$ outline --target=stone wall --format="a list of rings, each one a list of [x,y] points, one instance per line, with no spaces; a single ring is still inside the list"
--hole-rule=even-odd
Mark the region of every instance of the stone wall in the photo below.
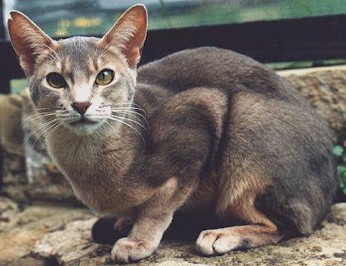
[[[334,67],[314,68],[299,70],[280,71],[277,73],[291,82],[311,104],[316,109],[320,115],[326,119],[330,127],[333,131],[335,138],[339,135],[346,122],[346,66],[338,66]]]
[[[34,201],[45,201],[79,204],[75,198],[69,185],[47,154],[43,138],[43,133],[40,127],[40,121],[34,110],[27,91],[20,96],[12,95],[6,96],[0,94],[0,147],[3,159],[3,163],[2,184],[1,193],[6,195],[17,201],[26,203]],[[317,110],[328,122],[336,138],[346,121],[346,66],[338,67],[316,68],[309,69],[284,71],[277,72],[282,76],[289,80],[311,103]]]
[[[0,115],[1,151],[3,156],[2,183],[1,193],[19,202],[26,203],[38,201],[47,202],[56,202],[81,205],[74,196],[71,188],[67,181],[59,171],[56,166],[47,153],[40,120],[33,108],[27,89],[19,96],[14,95],[0,96]]]
[[[69,266],[82,265],[86,266],[105,265],[124,265],[112,262],[110,258],[111,246],[98,244],[91,239],[91,228],[97,219],[85,209],[71,208],[48,205],[34,205],[28,206],[23,210],[19,209],[16,203],[8,199],[0,197],[0,265],[13,266]],[[346,266],[346,203],[340,203],[333,206],[332,211],[322,224],[322,226],[309,237],[300,237],[284,241],[276,245],[269,245],[248,250],[233,251],[221,256],[215,256],[207,257],[199,255],[194,248],[194,238],[190,241],[180,240],[164,239],[155,254],[140,262],[131,264],[141,266],[222,266],[226,265],[247,266],[268,266],[272,265],[289,266],[295,265],[314,266]],[[190,232],[185,228],[184,232]]]

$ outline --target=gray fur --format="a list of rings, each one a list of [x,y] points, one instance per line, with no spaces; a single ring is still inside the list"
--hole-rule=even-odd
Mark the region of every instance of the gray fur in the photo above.
[[[146,65],[136,71],[135,66],[139,59],[146,34],[146,9],[139,5],[128,10],[102,39],[82,37],[76,37],[56,42],[43,35],[29,19],[17,12],[12,13],[9,27],[15,49],[28,76],[32,98],[46,126],[46,143],[50,154],[71,184],[77,197],[89,207],[105,213],[114,213],[121,217],[114,229],[121,230],[123,221],[134,224],[128,236],[117,241],[112,250],[112,258],[120,262],[136,261],[148,256],[156,250],[164,233],[171,221],[175,211],[194,212],[207,211],[222,219],[229,227],[203,231],[197,239],[196,250],[207,255],[221,254],[234,249],[254,247],[277,242],[293,233],[310,234],[329,211],[338,182],[331,151],[332,145],[329,130],[325,123],[289,83],[261,64],[245,56],[226,50],[210,47],[182,51]],[[113,70],[115,74],[114,82],[104,86],[97,85],[94,78],[105,68]],[[59,89],[50,87],[46,80],[47,73],[57,72],[65,78],[67,85]],[[83,115],[72,108],[75,102],[88,103],[88,108]],[[22,36],[28,28],[34,36],[23,40]],[[231,226],[232,220],[239,220],[243,226]],[[45,45],[32,42],[36,40],[45,40]],[[27,55],[34,47],[35,55]]]

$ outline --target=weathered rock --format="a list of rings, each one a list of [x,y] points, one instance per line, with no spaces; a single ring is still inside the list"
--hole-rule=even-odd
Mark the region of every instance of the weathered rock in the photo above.
[[[325,118],[333,132],[335,137],[337,137],[341,130],[346,124],[346,66],[337,66],[335,67],[331,67],[313,68],[298,70],[279,71],[278,74],[279,74],[288,80],[300,91],[303,96],[309,100],[311,104],[321,116]]]
[[[0,165],[0,190],[5,182],[10,179],[17,184],[22,178],[25,173],[24,156],[23,146],[22,144],[23,140],[21,126],[22,98],[16,95],[0,95]]]
[[[0,95],[0,143],[3,148],[10,153],[22,156],[24,155],[22,142],[23,142],[21,126],[22,99],[20,96],[14,95]]]
[[[38,205],[24,208],[11,200],[10,199],[1,197],[0,200],[0,265],[7,265],[7,263],[12,263],[8,265],[27,265],[30,263],[37,263],[39,262],[30,257],[33,247],[36,241],[41,239],[46,233],[63,229],[68,222],[78,219],[87,219],[92,217],[86,209],[71,208],[49,205],[42,206]],[[39,260],[43,263],[48,262],[50,258]]]
[[[21,95],[20,121],[18,123],[17,130],[21,132],[22,138],[21,147],[25,154],[20,155],[12,153],[11,150],[4,149],[3,189],[1,190],[16,201],[27,203],[37,201],[47,202],[48,201],[81,205],[81,203],[76,199],[70,186],[67,181],[57,168],[47,153],[44,138],[44,133],[45,129],[52,130],[52,128],[43,128],[40,118],[34,109],[27,89]],[[9,106],[12,101],[11,98],[13,96],[8,96]],[[11,143],[11,139],[6,139],[6,143]],[[1,98],[5,101],[5,95]],[[16,145],[12,142],[12,146]]]
[[[304,265],[308,266],[319,265],[346,265],[346,203],[339,203],[334,206],[332,212],[325,220],[321,229],[314,232],[311,236],[297,238],[282,242],[277,245],[270,245],[249,250],[231,252],[222,256],[210,257],[203,257],[198,255],[194,249],[194,243],[189,243],[181,241],[164,241],[160,246],[159,250],[152,256],[134,265],[141,265],[145,266],[150,265],[164,266],[187,265],[236,265],[243,266],[266,265]],[[95,217],[88,220],[75,221],[68,224],[61,230],[49,233],[36,242],[32,254],[40,258],[54,258],[61,265],[114,265],[110,259],[111,246],[96,244],[92,242],[90,232],[92,226],[95,221]]]

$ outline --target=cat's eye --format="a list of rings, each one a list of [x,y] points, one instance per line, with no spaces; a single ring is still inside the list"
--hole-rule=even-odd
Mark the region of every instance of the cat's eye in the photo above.
[[[46,77],[47,82],[51,87],[56,88],[63,88],[67,86],[67,84],[63,76],[55,72],[51,72],[53,73],[49,73]]]
[[[113,71],[109,69],[103,69],[97,76],[95,82],[98,85],[105,85],[109,84],[113,81],[114,77],[114,71]]]

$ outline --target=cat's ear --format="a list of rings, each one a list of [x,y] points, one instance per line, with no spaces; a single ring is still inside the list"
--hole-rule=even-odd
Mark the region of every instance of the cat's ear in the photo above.
[[[100,41],[101,45],[107,46],[111,45],[120,48],[122,52],[125,56],[130,67],[136,67],[140,59],[142,49],[146,38],[148,21],[147,14],[147,10],[145,6],[140,4],[132,7],[127,10],[118,20],[115,24],[103,37]]]
[[[54,45],[54,41],[39,28],[36,24],[23,14],[17,11],[10,12],[10,17],[8,21],[8,28],[11,41],[13,47],[16,53],[19,57],[20,64],[27,75],[31,75],[36,63],[37,56],[41,54],[45,51],[52,48]]]

